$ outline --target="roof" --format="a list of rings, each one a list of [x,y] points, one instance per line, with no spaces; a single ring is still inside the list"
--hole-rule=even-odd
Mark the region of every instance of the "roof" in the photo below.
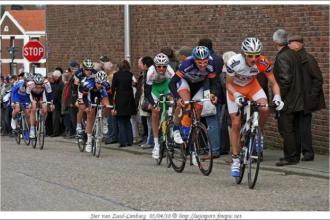
[[[25,31],[45,31],[46,26],[45,15],[45,10],[8,10],[8,14],[9,12],[17,21],[22,27]]]

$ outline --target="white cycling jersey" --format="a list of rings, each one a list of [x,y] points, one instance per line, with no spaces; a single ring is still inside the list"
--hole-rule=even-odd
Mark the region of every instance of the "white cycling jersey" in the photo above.
[[[236,54],[229,59],[227,63],[227,74],[230,76],[234,77],[234,83],[240,86],[245,86],[251,82],[254,78],[256,75],[260,73],[255,63],[252,67],[248,66],[245,60],[245,57],[241,54]]]
[[[146,80],[146,84],[148,85],[152,85],[154,83],[162,83],[165,79],[169,79],[173,77],[175,74],[175,73],[171,66],[169,64],[167,67],[165,74],[162,75],[157,72],[155,66],[153,65],[154,66],[150,66],[147,72]]]
[[[35,83],[33,81],[29,81],[27,84],[26,94],[27,92],[27,94],[31,94],[31,90],[34,93],[38,94],[43,92],[44,91],[48,92],[46,93],[51,93],[52,91],[51,86],[48,80],[46,79],[45,79],[42,87],[41,88],[37,88]]]

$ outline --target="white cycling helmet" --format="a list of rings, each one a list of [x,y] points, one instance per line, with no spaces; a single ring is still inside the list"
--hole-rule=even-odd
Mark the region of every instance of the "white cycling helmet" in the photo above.
[[[43,76],[42,75],[37,73],[38,74],[36,74],[33,76],[33,80],[35,84],[39,85],[43,84],[44,80]]]
[[[34,78],[32,73],[26,72],[24,74],[24,79],[27,81],[32,81]]]
[[[251,38],[247,38],[242,42],[241,46],[241,50],[245,53],[254,53],[252,54],[260,53],[262,49],[262,45],[261,41],[257,38],[253,37],[249,37]]]
[[[104,71],[100,70],[102,71],[98,71],[95,76],[95,82],[100,83],[105,83],[107,80],[107,75]]]
[[[157,67],[157,65],[162,65],[164,66],[169,64],[169,59],[167,55],[163,53],[161,53],[157,54],[154,58],[154,63]]]

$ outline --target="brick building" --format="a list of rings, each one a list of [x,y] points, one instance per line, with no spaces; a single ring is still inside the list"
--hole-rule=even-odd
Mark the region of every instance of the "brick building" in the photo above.
[[[46,37],[45,28],[46,28],[45,21],[45,10],[9,10],[5,11],[0,21],[0,25],[1,33],[0,37],[1,47],[1,73],[5,75],[10,73],[10,69],[12,69],[12,74],[17,74],[20,68],[24,68],[25,71],[29,72],[33,64],[37,67],[46,67],[46,59],[42,59],[37,63],[31,63],[24,58],[22,53],[23,47],[29,40],[39,40],[43,43],[45,43],[45,35]],[[9,48],[15,48],[16,51],[14,59],[10,56]]]
[[[135,5],[130,7],[131,58],[134,72],[136,70],[136,61],[141,56],[148,55],[153,56],[163,47],[168,46],[175,48],[182,46],[194,46],[200,38],[208,37],[213,40],[215,51],[221,54],[227,50],[240,51],[240,44],[245,37],[256,36],[263,42],[264,48],[263,52],[273,60],[276,52],[272,42],[272,33],[279,28],[284,28],[290,33],[300,34],[304,36],[307,50],[315,56],[323,73],[324,81],[324,89],[327,106],[329,105],[329,5],[204,5],[200,6],[196,5],[191,6],[187,5]],[[52,69],[59,65],[65,67],[69,60],[81,60],[85,57],[90,57],[95,60],[101,55],[107,54],[115,64],[124,59],[124,6],[117,5],[95,6],[57,6],[47,6],[46,21],[49,52],[48,68]],[[329,111],[328,109],[315,113],[313,119],[313,132],[314,144],[317,150],[323,152],[329,152]],[[282,140],[277,132],[277,124],[272,116],[266,126],[266,139],[268,144],[280,148]]]

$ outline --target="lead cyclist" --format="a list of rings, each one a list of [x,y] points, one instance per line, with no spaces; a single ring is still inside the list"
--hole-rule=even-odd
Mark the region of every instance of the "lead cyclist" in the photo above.
[[[230,135],[230,139],[232,146],[232,156],[233,162],[231,168],[231,176],[236,177],[240,177],[240,161],[239,157],[240,151],[240,135],[241,117],[237,114],[238,108],[242,106],[248,100],[253,100],[260,104],[267,104],[267,98],[265,92],[259,84],[256,77],[259,74],[264,74],[268,79],[274,95],[273,102],[276,106],[276,110],[281,110],[284,105],[280,95],[280,89],[274,77],[271,64],[268,58],[264,56],[261,56],[262,44],[258,38],[251,37],[244,40],[241,45],[242,54],[237,54],[231,57],[227,62],[227,76],[226,80],[227,96],[228,109],[231,119],[232,125]],[[264,126],[269,112],[267,107],[260,107],[260,124],[261,130]]]

